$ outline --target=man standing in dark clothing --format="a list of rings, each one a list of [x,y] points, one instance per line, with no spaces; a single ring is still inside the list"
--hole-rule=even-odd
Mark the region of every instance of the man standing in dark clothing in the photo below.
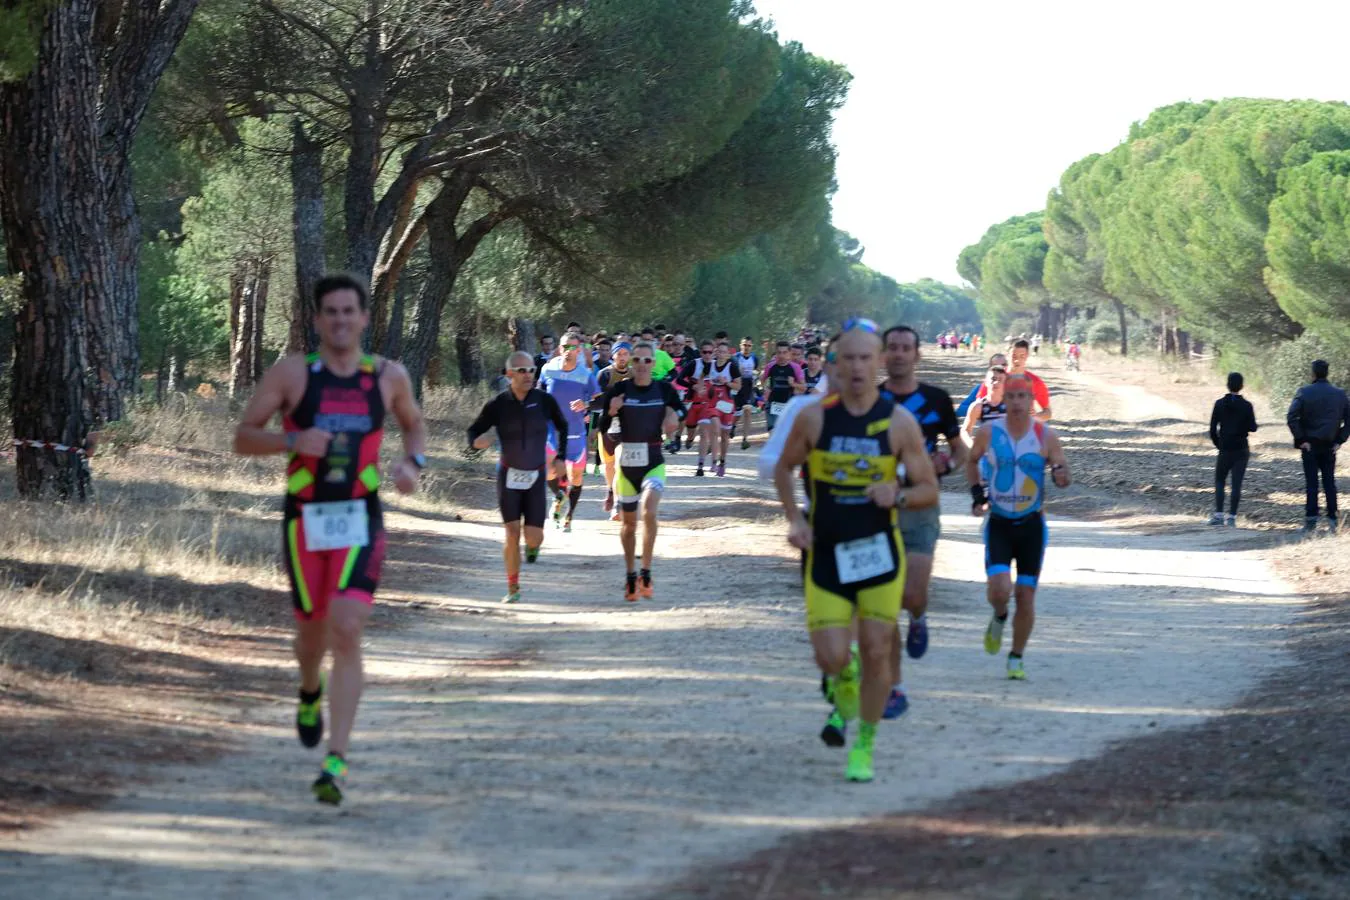
[[[1243,375],[1233,371],[1227,378],[1228,394],[1216,401],[1211,416],[1210,437],[1218,452],[1215,481],[1215,510],[1209,524],[1235,526],[1242,485],[1249,459],[1248,435],[1257,430],[1253,407],[1241,394],[1244,384]],[[1225,520],[1224,501],[1225,486],[1230,473],[1232,479],[1231,504]]]
[[[1337,529],[1337,492],[1335,482],[1336,451],[1350,436],[1350,402],[1344,390],[1330,384],[1328,380],[1329,364],[1322,359],[1312,362],[1312,382],[1299,389],[1289,408],[1287,420],[1296,447],[1301,450],[1306,489],[1305,532],[1315,531],[1319,517],[1318,490],[1319,474],[1326,497],[1326,513],[1330,529]]]

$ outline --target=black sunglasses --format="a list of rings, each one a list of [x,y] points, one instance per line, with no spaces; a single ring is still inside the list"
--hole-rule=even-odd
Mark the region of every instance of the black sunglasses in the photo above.
[[[511,370],[512,371],[517,374],[532,374],[536,371],[535,367],[532,366],[528,367],[517,367]]]
[[[654,362],[654,357],[632,357],[630,360],[631,363],[649,365]]]

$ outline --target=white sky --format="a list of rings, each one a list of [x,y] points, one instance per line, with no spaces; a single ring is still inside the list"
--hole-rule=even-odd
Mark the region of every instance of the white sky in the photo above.
[[[997,220],[1043,208],[1046,195],[1066,167],[1088,153],[1108,151],[1125,137],[1130,124],[1160,106],[1180,101],[1245,97],[1350,99],[1350,74],[1344,43],[1350,31],[1350,5],[1341,0],[1270,3],[1136,0],[1124,5],[1085,1],[975,2],[964,0],[756,0],[760,14],[777,22],[780,39],[800,41],[810,52],[845,64],[854,76],[847,105],[835,125],[839,189],[834,202],[834,223],[863,241],[868,265],[903,282],[927,276],[956,283],[955,256]]]

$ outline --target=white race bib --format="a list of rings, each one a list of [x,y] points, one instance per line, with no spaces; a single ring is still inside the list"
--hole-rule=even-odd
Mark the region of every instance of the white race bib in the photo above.
[[[835,555],[840,584],[849,584],[867,580],[893,572],[896,566],[887,533],[880,533],[873,536],[836,545]]]
[[[621,433],[621,423],[616,417],[612,422],[606,434],[617,435]]]
[[[649,463],[649,446],[645,443],[624,443],[622,447],[620,463],[622,467],[646,467]]]
[[[511,490],[523,491],[532,488],[539,478],[539,470],[525,470],[513,468],[508,468],[506,478],[506,487]]]
[[[772,402],[769,406],[769,414],[770,414],[776,417],[782,415],[787,405],[785,402]]]
[[[312,551],[340,550],[352,547],[366,547],[369,543],[369,521],[365,499],[319,503],[309,503],[301,506],[306,548]]]
[[[730,401],[722,400],[715,404],[717,411],[724,414],[729,414],[734,412],[734,406]]]

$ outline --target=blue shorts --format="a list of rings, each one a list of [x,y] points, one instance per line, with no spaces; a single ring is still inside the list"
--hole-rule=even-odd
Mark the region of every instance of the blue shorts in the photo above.
[[[584,428],[577,434],[569,433],[568,444],[568,457],[565,461],[574,465],[580,465],[586,463],[588,456],[588,451],[586,434]],[[546,446],[547,461],[551,464],[557,455],[557,446],[556,435],[551,429]]]

